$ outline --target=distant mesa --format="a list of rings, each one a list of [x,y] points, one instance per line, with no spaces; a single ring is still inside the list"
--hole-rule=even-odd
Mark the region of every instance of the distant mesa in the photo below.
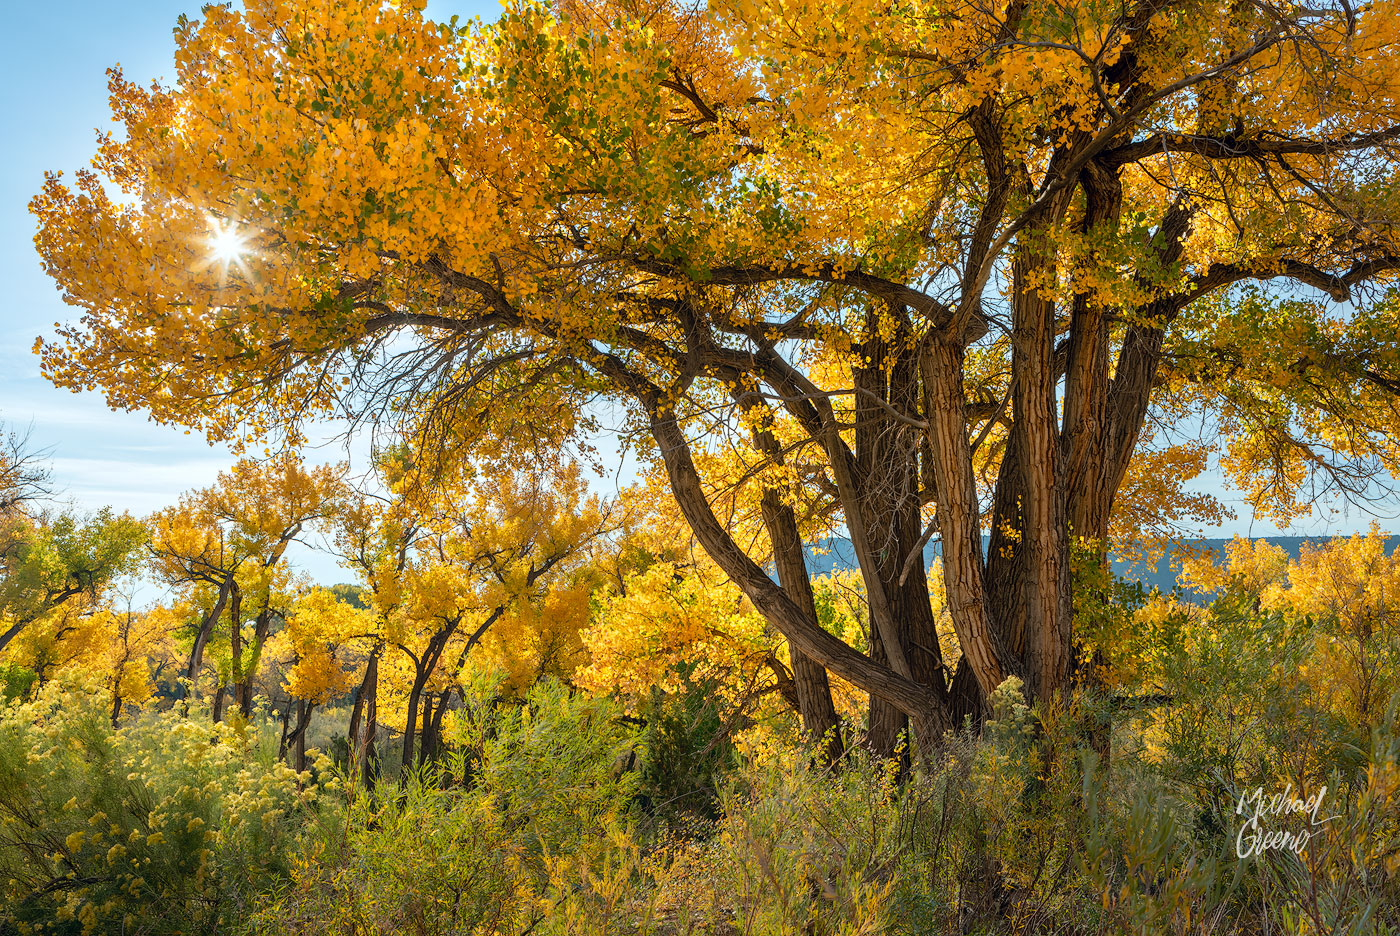
[[[1112,557],[1113,572],[1122,578],[1141,582],[1149,590],[1155,587],[1166,594],[1176,586],[1183,553],[1179,546],[1172,546],[1154,567]],[[848,538],[826,538],[809,545],[807,555],[808,567],[812,575],[822,575],[838,570],[853,570],[857,568],[854,550]],[[1284,550],[1294,561],[1299,558],[1304,544],[1323,545],[1330,537],[1273,536],[1249,538],[1253,541],[1261,539]],[[1220,557],[1232,538],[1210,538],[1187,541],[1187,546],[1195,551],[1215,550]],[[941,554],[941,543],[931,542],[924,548],[925,566]],[[1386,539],[1386,553],[1390,554],[1400,543],[1400,535],[1391,535]],[[984,536],[982,542],[984,554],[988,545],[988,537]]]

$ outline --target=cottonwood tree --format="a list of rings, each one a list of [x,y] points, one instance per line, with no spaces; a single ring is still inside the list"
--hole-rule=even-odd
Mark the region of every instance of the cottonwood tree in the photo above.
[[[378,772],[375,744],[378,733],[380,669],[391,620],[396,618],[403,600],[402,580],[422,528],[402,498],[366,495],[361,493],[344,498],[342,509],[335,515],[328,529],[328,547],[360,582],[360,599],[370,612],[362,633],[346,636],[366,646],[364,667],[357,687],[347,732],[347,741],[353,773],[367,788],[373,786]]]
[[[315,587],[299,595],[286,617],[285,625],[269,642],[269,658],[283,678],[283,689],[289,697],[284,711],[280,753],[285,756],[290,750],[293,764],[298,771],[306,769],[306,737],[315,709],[347,693],[355,686],[354,673],[344,665],[362,637],[371,627],[371,611],[345,603],[328,589]]]
[[[101,602],[117,579],[134,569],[147,533],[140,521],[106,507],[89,516],[48,503],[54,493],[43,453],[34,451],[27,433],[4,432],[0,424],[0,651],[4,651],[21,632],[70,603],[92,606]]]
[[[229,679],[218,686],[214,714],[220,716],[223,693],[231,687],[234,701],[245,718],[251,710],[252,684],[263,645],[290,598],[284,560],[287,547],[314,523],[331,513],[343,491],[338,467],[322,466],[306,469],[295,456],[283,455],[263,463],[243,458],[211,486],[183,494],[177,504],[154,514],[149,520],[151,569],[159,578],[188,597],[198,613],[184,675],[192,682],[200,675],[207,647],[226,618],[228,623],[220,637],[226,637],[230,662]]]
[[[578,464],[556,463],[522,471],[482,470],[471,461],[422,466],[410,451],[401,447],[379,458],[377,466],[385,493],[353,497],[331,527],[332,548],[361,581],[367,612],[354,618],[361,630],[345,636],[366,648],[348,735],[357,774],[372,784],[375,734],[383,709],[402,713],[402,764],[433,758],[447,712],[462,692],[461,673],[469,663],[501,671],[521,688],[545,675],[567,674],[582,660],[579,633],[588,620],[590,596],[599,583],[591,564],[595,548],[610,531],[607,505],[588,493]]]
[[[416,3],[361,5],[253,0],[242,13],[218,6],[176,28],[176,85],[142,88],[112,73],[113,112],[126,133],[102,138],[94,167],[69,185],[53,175],[33,202],[43,263],[84,316],[41,345],[45,374],[64,387],[102,387],[110,402],[225,438],[295,427],[316,412],[395,417],[446,452],[515,430],[551,442],[579,427],[580,401],[603,396],[623,407],[664,465],[675,500],[704,548],[802,657],[871,693],[873,746],[888,750],[907,719],[937,733],[1011,674],[1047,701],[1072,681],[1070,539],[1102,541],[1151,414],[1181,406],[1218,432],[1225,468],[1282,511],[1315,483],[1365,497],[1394,465],[1397,306],[1382,289],[1400,266],[1396,241],[1397,12],[1393,3],[1174,0],[925,6],[792,0],[511,4],[495,25],[429,23]],[[776,466],[798,456],[824,467],[806,479],[850,531],[873,618],[868,655],[822,630],[813,618],[782,484],[765,518],[778,560],[775,582],[712,510],[698,462],[720,428]],[[962,657],[955,673],[944,666],[918,550],[933,535],[942,543],[944,586]]]

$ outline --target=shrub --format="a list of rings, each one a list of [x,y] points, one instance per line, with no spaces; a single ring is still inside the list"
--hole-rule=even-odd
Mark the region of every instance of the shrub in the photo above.
[[[0,877],[5,909],[0,915],[0,931],[47,932],[200,933],[225,927],[245,916],[257,894],[269,889],[285,868],[288,849],[317,792],[309,773],[298,775],[275,759],[276,736],[265,722],[236,726],[172,713],[146,714],[115,731],[111,726],[108,694],[92,685],[65,685],[48,683],[30,703],[10,703],[0,710]]]
[[[522,704],[470,700],[455,752],[442,764],[406,776],[401,786],[385,785],[357,796],[340,825],[323,824],[303,840],[293,862],[289,881],[255,919],[260,933],[327,933],[398,932],[434,934],[586,931],[636,917],[641,856],[628,831],[638,774],[619,767],[632,759],[638,740],[611,701],[571,692],[556,680],[545,680],[528,691]]]

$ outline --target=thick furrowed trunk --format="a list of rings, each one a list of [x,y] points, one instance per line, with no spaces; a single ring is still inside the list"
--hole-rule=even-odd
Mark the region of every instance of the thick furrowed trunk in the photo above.
[[[1107,318],[1095,296],[1078,294],[1072,307],[1065,379],[1063,426],[1061,440],[1069,533],[1072,538],[1097,542],[1102,552],[1112,497],[1121,479],[1109,450],[1110,346]],[[1121,185],[1116,174],[1091,163],[1082,174],[1086,203],[1084,224],[1086,231],[1117,225],[1122,198]]]
[[[1070,670],[1070,576],[1065,501],[1059,474],[1059,442],[1053,349],[1054,331],[1054,304],[1028,283],[1030,264],[1020,257],[1013,264],[1013,435],[1018,437],[1020,458],[1008,467],[1021,473],[1022,505],[1021,547],[1025,553],[1022,595],[1024,622],[1024,667],[1026,687],[1031,700],[1048,701],[1066,686]]]
[[[856,509],[868,534],[868,551],[857,553],[866,579],[878,581],[892,628],[871,627],[871,657],[882,662],[903,658],[914,681],[929,687],[946,707],[946,681],[922,555],[918,455],[921,438],[917,428],[893,418],[891,410],[913,416],[920,408],[918,361],[914,354],[894,349],[880,337],[879,324],[872,315],[866,324],[869,336],[859,349],[868,366],[855,368]],[[866,743],[871,750],[886,757],[894,753],[909,722],[906,715],[887,701],[872,696]],[[902,331],[895,333],[896,348],[904,344]],[[889,652],[891,636],[898,643],[897,654]],[[855,511],[847,504],[848,517]]]
[[[937,515],[943,550],[943,570],[949,611],[964,659],[982,695],[988,695],[1008,674],[996,641],[986,599],[986,577],[982,553],[978,498],[967,429],[962,374],[962,350],[951,344],[937,340],[928,343],[920,360],[926,396],[927,435],[937,496]]]
[[[1110,469],[1105,451],[1109,368],[1106,327],[1102,310],[1089,308],[1077,301],[1072,317],[1068,367],[1065,384],[1064,425],[1062,443],[1069,532],[1075,538],[1101,541],[1107,529],[1107,504],[1102,496],[1108,485],[1107,475]]]

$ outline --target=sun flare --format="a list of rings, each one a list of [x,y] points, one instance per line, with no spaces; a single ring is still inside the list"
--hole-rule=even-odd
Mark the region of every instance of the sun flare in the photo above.
[[[211,222],[213,232],[208,242],[212,259],[226,265],[240,261],[247,248],[247,237],[238,228],[237,224],[233,222],[223,224],[214,218]]]

